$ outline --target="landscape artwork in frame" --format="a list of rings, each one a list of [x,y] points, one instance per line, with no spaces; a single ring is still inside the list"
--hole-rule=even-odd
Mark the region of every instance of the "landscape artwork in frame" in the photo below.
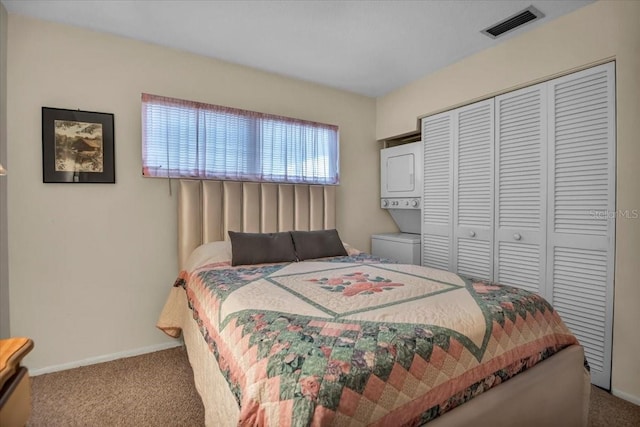
[[[43,175],[43,183],[115,183],[114,148],[114,114],[43,107],[42,112]]]

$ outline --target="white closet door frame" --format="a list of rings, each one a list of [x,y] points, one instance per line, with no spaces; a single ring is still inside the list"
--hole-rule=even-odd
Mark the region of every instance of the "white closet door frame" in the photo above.
[[[554,306],[569,327],[585,347],[586,357],[590,359],[592,383],[606,389],[610,389],[613,314],[615,242],[616,145],[615,96],[615,64],[612,62],[549,81],[549,170],[554,172],[549,175],[548,190],[549,195],[547,257],[546,297]],[[558,133],[560,128],[556,121],[557,109],[556,88],[564,83],[566,91],[581,84],[576,90],[575,105],[569,111],[574,111],[580,106],[588,105],[572,119],[562,118],[566,123],[563,129],[573,125],[579,145],[571,146],[573,136]],[[597,177],[593,177],[594,189],[590,190],[591,180],[580,179],[580,161],[586,170],[591,170],[601,163],[602,144],[597,139],[606,138],[607,155],[606,174],[606,202],[602,203],[602,189],[597,189]],[[605,212],[593,212],[590,219],[587,204],[595,206],[598,200]],[[561,196],[556,195],[557,185],[564,185],[565,189]],[[603,115],[607,115],[606,132],[602,133]],[[563,167],[557,164],[558,155],[563,156]],[[563,146],[563,153],[557,152],[558,140]],[[565,167],[572,161],[578,164]],[[571,155],[574,160],[564,160]],[[556,225],[556,217],[562,221]],[[599,74],[600,82],[595,81]]]
[[[493,226],[494,210],[494,99],[492,98],[454,110],[454,139],[453,218],[453,260],[455,272],[478,279],[493,280],[493,263],[492,259],[494,234]],[[472,163],[476,161],[477,169],[473,170]],[[488,181],[483,186],[483,179]],[[471,145],[478,143],[477,148]],[[483,193],[488,189],[488,194]]]
[[[453,271],[452,256],[453,180],[453,113],[449,111],[422,119],[422,135],[424,160],[423,179],[422,213],[421,224],[422,244],[421,253],[422,265],[445,270]]]
[[[494,280],[499,283],[519,287],[545,296],[546,262],[547,183],[547,146],[548,140],[547,113],[547,82],[539,84],[508,93],[495,98],[495,164],[494,221],[495,237],[493,258],[494,266]]]

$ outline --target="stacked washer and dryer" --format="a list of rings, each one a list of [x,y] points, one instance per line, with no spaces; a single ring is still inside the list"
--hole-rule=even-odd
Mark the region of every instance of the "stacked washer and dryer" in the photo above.
[[[389,212],[399,229],[400,233],[388,233],[372,235],[371,239],[372,255],[390,259],[406,264],[421,265],[421,214],[423,149],[421,141],[383,149],[381,151],[381,207]]]

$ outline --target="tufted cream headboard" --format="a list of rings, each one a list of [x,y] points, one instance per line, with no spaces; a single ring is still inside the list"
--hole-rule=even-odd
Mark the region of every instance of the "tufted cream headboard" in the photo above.
[[[228,239],[227,231],[256,232],[272,232],[298,230],[315,230],[335,228],[335,198],[336,186],[219,181],[180,180],[178,199],[178,260],[180,269],[192,251],[201,244]]]

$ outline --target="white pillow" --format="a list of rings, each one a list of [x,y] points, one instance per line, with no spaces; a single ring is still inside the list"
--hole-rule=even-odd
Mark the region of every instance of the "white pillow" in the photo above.
[[[194,250],[188,258],[183,269],[188,272],[190,272],[202,266],[214,263],[225,262],[231,262],[232,256],[231,245],[229,241],[216,241],[201,245]]]
[[[359,254],[363,252],[359,250],[358,249],[354,248],[347,243],[343,242],[342,242],[347,252],[348,256],[358,255]]]

